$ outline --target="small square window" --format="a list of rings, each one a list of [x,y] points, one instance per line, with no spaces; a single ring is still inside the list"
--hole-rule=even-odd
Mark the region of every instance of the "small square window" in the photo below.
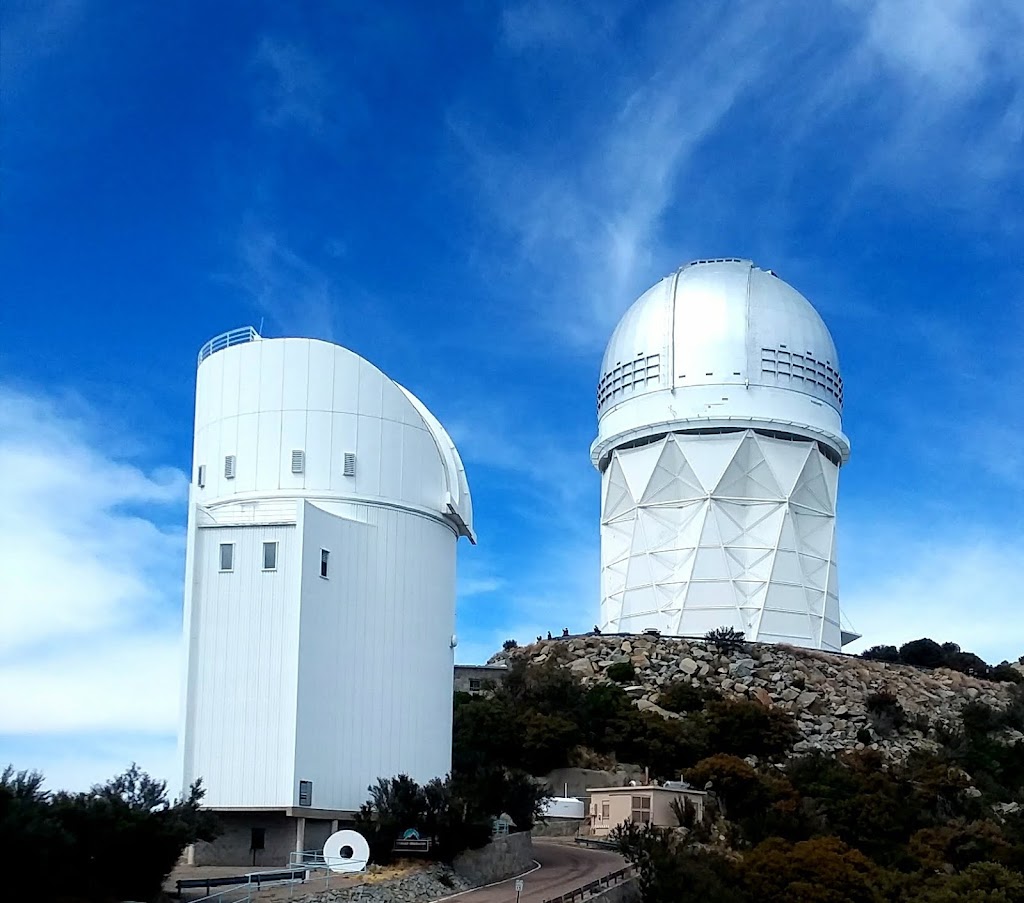
[[[328,563],[330,554],[328,550],[321,549],[320,572],[320,576],[326,579],[329,575],[329,568]]]
[[[631,801],[632,805],[631,820],[635,823],[642,824],[651,822],[651,798],[648,796],[633,796]]]
[[[220,570],[223,572],[231,572],[233,569],[233,549],[234,547],[232,543],[222,543],[219,548],[220,554]]]
[[[480,691],[482,687],[482,683],[481,679],[477,678],[469,678],[469,690],[472,692]]]
[[[269,571],[276,570],[277,562],[277,557],[278,543],[274,541],[263,542],[263,569]]]

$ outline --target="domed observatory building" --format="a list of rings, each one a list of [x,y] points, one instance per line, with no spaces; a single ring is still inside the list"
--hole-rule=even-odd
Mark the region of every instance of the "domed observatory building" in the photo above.
[[[460,536],[474,540],[470,492],[460,455],[443,427],[417,398],[359,355],[328,342],[299,338],[265,339],[249,328],[213,338],[200,352],[197,377],[193,468],[187,536],[184,630],[187,660],[181,736],[184,786],[201,777],[206,790],[204,804],[220,812],[226,831],[213,846],[199,844],[192,852],[195,864],[284,865],[292,850],[317,849],[336,826],[357,810],[375,779],[405,773],[422,782],[449,773],[451,761],[456,546]]]
[[[841,627],[835,540],[838,475],[851,450],[842,428],[843,384],[836,347],[822,319],[804,297],[773,273],[738,258],[694,261],[652,287],[623,316],[606,348],[597,393],[599,428],[591,458],[602,476],[601,533],[602,593],[600,624],[603,631],[636,633],[652,628],[669,635],[698,636],[721,626],[743,631],[748,639],[836,651],[858,636]]]

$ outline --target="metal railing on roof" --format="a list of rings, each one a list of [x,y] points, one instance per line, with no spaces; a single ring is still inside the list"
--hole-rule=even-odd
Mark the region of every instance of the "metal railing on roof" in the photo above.
[[[255,328],[248,326],[229,331],[215,336],[202,346],[198,355],[198,363],[201,364],[207,357],[216,352],[232,346],[258,340],[262,338]]]

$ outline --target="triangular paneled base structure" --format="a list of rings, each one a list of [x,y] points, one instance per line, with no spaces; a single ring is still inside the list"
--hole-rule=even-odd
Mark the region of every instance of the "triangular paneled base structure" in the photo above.
[[[833,650],[841,648],[835,553],[835,516],[838,467],[813,442],[772,437],[748,430],[716,435],[671,434],[641,447],[616,449],[603,475],[602,536],[602,630],[638,632],[650,627],[673,635],[700,635],[718,627],[742,629],[749,639]]]

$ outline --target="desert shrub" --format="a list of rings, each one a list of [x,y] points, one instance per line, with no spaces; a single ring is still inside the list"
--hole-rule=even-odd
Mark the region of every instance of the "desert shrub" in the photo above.
[[[976,862],[999,861],[1005,864],[1011,855],[1011,844],[1003,837],[1000,828],[994,823],[985,819],[966,823],[958,821],[919,830],[909,840],[908,853],[922,871],[933,871],[943,869],[948,864],[960,872]]]
[[[990,670],[989,677],[992,680],[1002,682],[1009,682],[1017,684],[1024,683],[1024,674],[1004,661]]]
[[[688,849],[671,829],[657,827],[651,824],[639,825],[630,822],[616,827],[609,837],[618,844],[620,853],[637,869],[637,881],[643,903],[676,903],[683,898],[700,900],[704,903],[745,903],[746,898],[740,888],[735,865],[728,860],[715,854]]]
[[[882,903],[885,880],[881,870],[861,853],[833,837],[820,837],[794,844],[775,838],[765,841],[745,856],[742,868],[744,884],[751,897],[762,903],[847,903]]]
[[[200,808],[203,791],[198,781],[181,800],[169,801],[165,782],[156,781],[133,764],[125,773],[84,793],[49,793],[42,789],[42,775],[32,772],[16,772],[9,766],[0,776],[0,839],[9,855],[17,857],[18,866],[40,871],[50,888],[72,889],[76,899],[85,901],[154,899],[186,846],[197,840],[214,840],[220,828],[215,815]]]
[[[685,680],[677,680],[667,685],[662,691],[658,699],[657,704],[666,710],[682,714],[699,711],[704,708],[707,702],[722,699],[721,694],[716,690],[710,688],[696,687]]]
[[[518,642],[514,639],[510,638],[505,640],[502,645],[502,649],[505,651],[509,651],[518,648]]]
[[[872,718],[872,727],[880,736],[887,736],[905,725],[907,719],[905,711],[896,696],[887,690],[871,693],[865,700],[865,705]]]
[[[540,775],[569,764],[571,750],[581,742],[583,735],[577,723],[568,718],[531,711],[521,714],[517,719],[517,729],[519,733],[519,747],[521,754],[518,766],[533,774]]]
[[[366,836],[374,863],[387,863],[392,860],[394,843],[410,827],[417,829],[421,836],[430,838],[433,842],[430,852],[432,858],[449,861],[465,850],[483,846],[490,839],[492,818],[501,812],[500,801],[493,804],[498,812],[489,812],[476,793],[461,792],[450,777],[446,780],[434,779],[422,787],[405,774],[390,778],[381,778],[368,788],[370,796],[360,808],[356,818],[356,828]]]
[[[608,668],[606,674],[609,680],[619,683],[627,683],[635,681],[637,675],[634,666],[631,661],[613,663]]]
[[[706,633],[704,638],[707,643],[715,647],[722,652],[729,652],[742,648],[745,638],[744,632],[738,631],[731,627],[719,627]]]
[[[951,650],[945,649],[933,640],[925,638],[905,643],[899,650],[899,661],[905,664],[921,667],[933,668],[942,666]],[[956,647],[958,652],[960,647]]]
[[[942,872],[927,875],[923,881],[912,887],[904,898],[905,903],[1024,903],[1024,876],[996,862],[975,862],[959,873],[950,874]]]
[[[768,708],[756,702],[747,700],[718,700],[707,703],[703,716],[706,725],[708,750],[712,753],[720,752],[740,756],[754,755],[762,758],[775,759],[787,752],[798,739],[798,733],[791,715],[779,709]]]
[[[517,711],[504,694],[497,693],[492,696],[477,696],[457,692],[454,701],[453,726],[453,767],[455,771],[464,773],[494,764],[501,764],[520,768],[523,759],[522,736],[518,723]]]
[[[452,778],[455,797],[474,800],[488,817],[496,817],[504,813],[510,815],[517,831],[528,831],[541,818],[545,802],[551,798],[546,786],[522,770],[493,767],[465,775],[456,775]]]
[[[861,657],[865,659],[890,663],[897,663],[901,662],[899,650],[896,646],[888,645],[877,645],[867,649],[861,653]]]
[[[768,789],[763,779],[754,768],[735,755],[717,754],[701,761],[685,772],[685,779],[698,790],[708,789],[713,791],[719,799],[723,816],[735,820],[765,807],[769,799]]]

